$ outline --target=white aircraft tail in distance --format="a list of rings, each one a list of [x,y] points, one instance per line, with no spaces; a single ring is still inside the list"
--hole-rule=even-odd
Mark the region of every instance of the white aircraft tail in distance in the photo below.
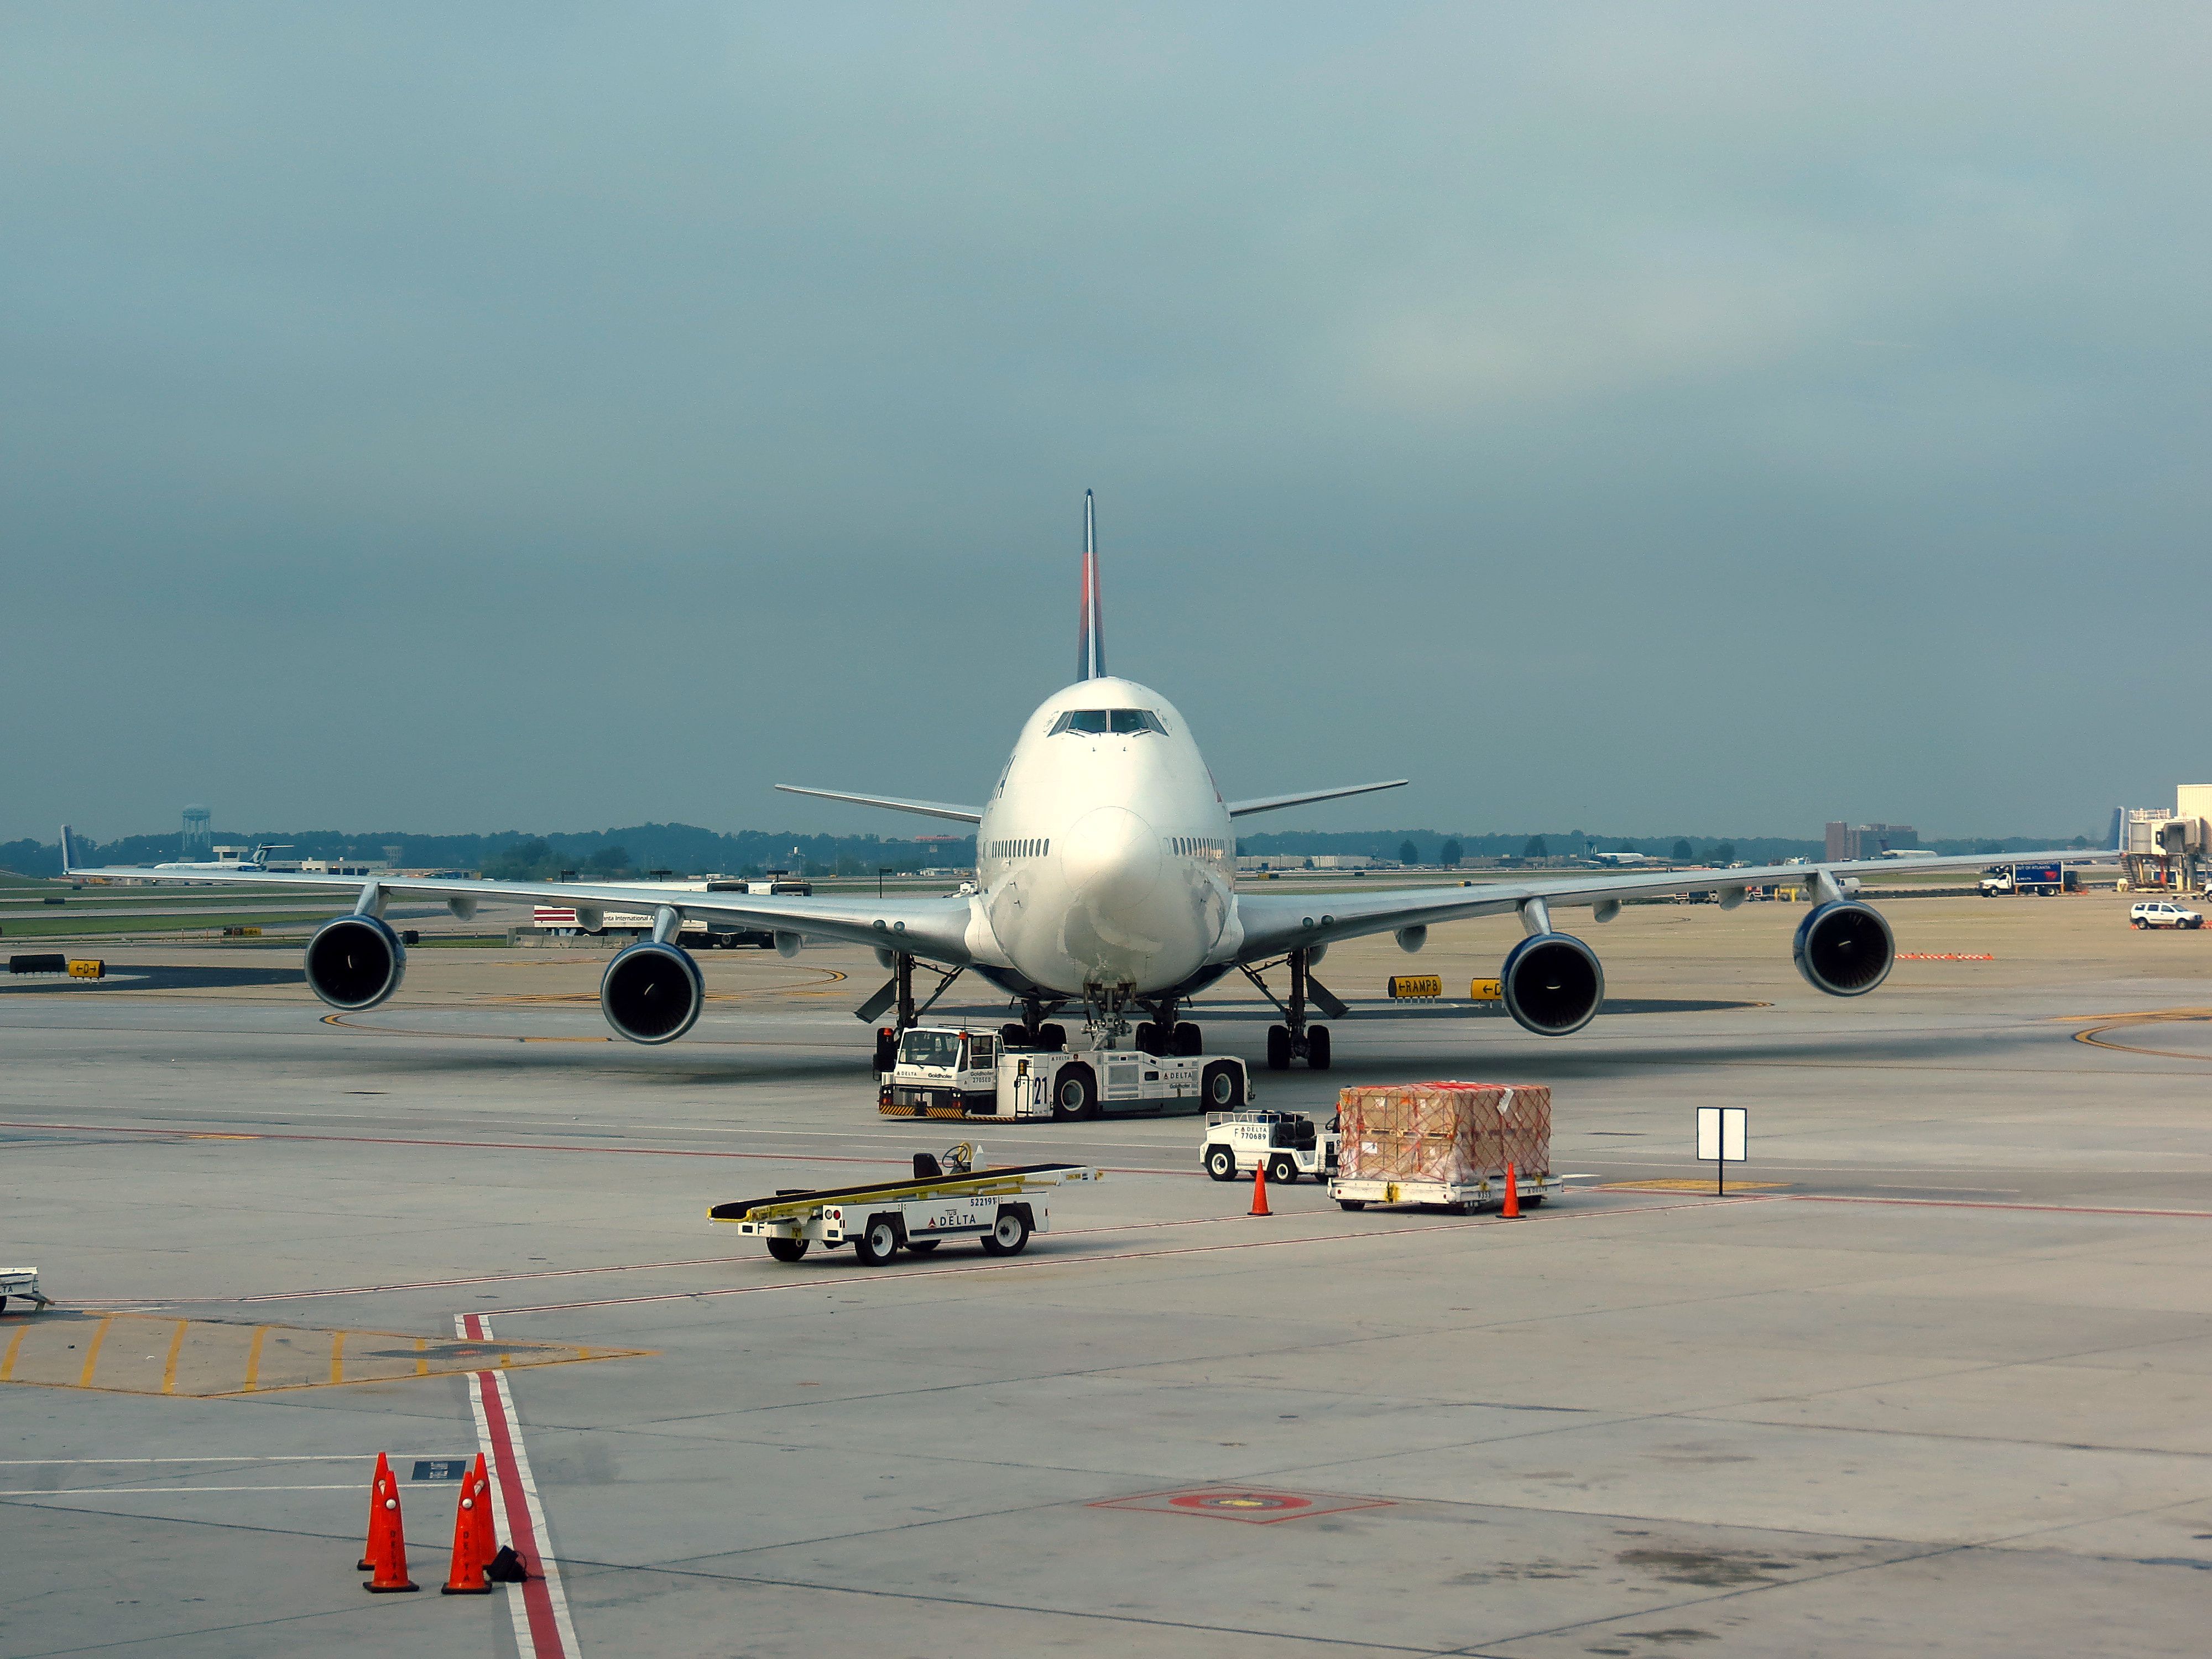
[[[1158,1053],[1198,1053],[1204,1036],[1190,1016],[1192,998],[1233,973],[1246,976],[1280,1012],[1267,1038],[1269,1066],[1329,1066],[1333,1043],[1313,1011],[1340,1021],[1348,1011],[1314,974],[1334,942],[1388,932],[1407,952],[1421,951],[1433,925],[1483,916],[1517,914],[1524,931],[1500,968],[1504,1007],[1529,1032],[1562,1037],[1586,1027],[1604,1003],[1604,973],[1595,950],[1554,925],[1554,910],[1586,908],[1602,924],[1630,900],[1718,889],[1723,908],[1741,902],[1747,888],[1782,882],[1811,890],[1792,947],[1798,971],[1824,994],[1855,998],[1883,983],[1895,956],[1888,922],[1857,895],[1858,876],[1895,861],[1820,862],[1687,872],[1638,869],[1644,854],[1594,854],[1601,870],[1455,886],[1367,887],[1358,892],[1238,891],[1234,879],[1237,823],[1257,814],[1405,786],[1403,778],[1224,799],[1186,717],[1162,693],[1108,671],[1094,502],[1085,493],[1076,679],[1041,701],[1018,725],[1005,766],[971,802],[786,784],[784,791],[974,826],[976,840],[975,891],[939,896],[879,897],[864,890],[802,895],[679,891],[629,883],[554,884],[193,869],[188,877],[351,890],[352,908],[320,927],[307,945],[306,975],[319,998],[344,1011],[375,1006],[399,988],[405,951],[382,913],[392,898],[441,900],[464,919],[488,899],[573,907],[586,931],[611,908],[653,915],[653,934],[615,955],[603,975],[599,1000],[613,1030],[636,1043],[668,1043],[691,1029],[704,1003],[703,977],[677,938],[688,918],[770,932],[790,951],[807,939],[869,945],[890,978],[854,1012],[869,1024],[893,1011],[897,1031],[918,1018],[912,977],[918,964],[951,978],[973,973],[1007,999],[1010,1035],[1033,1042],[1061,1011],[1080,1011],[1096,1047],[1127,1043]],[[64,826],[63,859],[70,873],[147,878],[170,871],[81,868]],[[1987,856],[1929,857],[1915,866],[1979,869]],[[2014,858],[2083,862],[2086,854],[2062,850]]]

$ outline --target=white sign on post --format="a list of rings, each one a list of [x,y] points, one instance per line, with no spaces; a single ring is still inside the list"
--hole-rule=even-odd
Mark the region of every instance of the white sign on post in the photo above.
[[[1724,1194],[1724,1172],[1727,1163],[1742,1163],[1747,1160],[1747,1109],[1741,1107],[1699,1107],[1696,1109],[1696,1155],[1698,1160],[1714,1162],[1717,1165],[1717,1194]]]

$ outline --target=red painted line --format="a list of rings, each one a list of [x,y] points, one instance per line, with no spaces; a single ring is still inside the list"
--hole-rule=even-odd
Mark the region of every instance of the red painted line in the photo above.
[[[1036,1270],[1053,1267],[1085,1267],[1111,1262],[1307,1244],[1325,1244],[1372,1238],[1425,1237],[1437,1231],[1529,1224],[1534,1217],[1511,1221],[1492,1218],[1275,1239],[1249,1239],[1231,1243],[1047,1257],[1024,1261],[989,1261],[968,1265],[909,1268],[847,1282],[873,1284],[913,1277],[949,1276],[1004,1271]],[[696,1291],[683,1291],[497,1309],[486,1311],[499,1316],[708,1299],[738,1295],[820,1288],[830,1281],[810,1273],[771,1282]],[[1600,1211],[1553,1212],[1545,1219],[1554,1223],[1764,1202],[1782,1194],[1709,1198],[1694,1203],[1618,1206]]]
[[[330,1134],[254,1129],[225,1132],[224,1139],[423,1147],[458,1150],[545,1152],[611,1155],[886,1166],[899,1166],[908,1160],[893,1158],[578,1145],[547,1142],[519,1142]],[[131,1134],[186,1138],[208,1134],[208,1131],[180,1128],[0,1121],[0,1128],[105,1134]],[[1138,1166],[1099,1166],[1108,1173],[1158,1175],[1195,1177],[1204,1175],[1203,1170],[1162,1169]]]
[[[410,1281],[219,1297],[173,1297],[149,1302],[146,1298],[91,1297],[74,1299],[70,1305],[81,1308],[112,1307],[131,1310],[204,1305],[240,1306],[267,1303],[399,1292],[638,1272],[666,1271],[696,1267],[734,1265],[756,1260],[750,1251],[744,1255],[488,1274],[422,1281]],[[1214,1216],[1130,1224],[1116,1226],[1069,1229],[1054,1233],[1057,1237],[1073,1237],[1207,1224],[1224,1219]]]
[[[2005,1202],[1999,1201],[1897,1198],[1842,1194],[1775,1194],[1775,1197],[1798,1202],[1901,1206],[2066,1214],[2212,1219],[2212,1211],[2204,1211]]]
[[[497,1372],[477,1372],[470,1378],[478,1395],[493,1454],[491,1459],[506,1514],[507,1539],[526,1563],[532,1575],[520,1588],[531,1648],[537,1659],[569,1659],[545,1572],[545,1563],[516,1451],[517,1440]],[[482,1316],[464,1315],[464,1334],[471,1340],[489,1340],[489,1334]]]

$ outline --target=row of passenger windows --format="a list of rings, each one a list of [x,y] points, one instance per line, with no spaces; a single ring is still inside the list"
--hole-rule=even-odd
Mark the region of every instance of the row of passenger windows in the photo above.
[[[1177,836],[1170,838],[1172,848],[1177,854],[1192,855],[1209,852],[1219,852],[1224,850],[1224,843],[1217,839],[1201,837]]]
[[[1069,732],[1093,734],[1135,734],[1151,732],[1165,735],[1165,728],[1158,716],[1150,710],[1136,708],[1065,710],[1049,730],[1048,736]]]
[[[1012,838],[988,842],[989,856],[1003,859],[1036,857],[1049,854],[1049,838]]]

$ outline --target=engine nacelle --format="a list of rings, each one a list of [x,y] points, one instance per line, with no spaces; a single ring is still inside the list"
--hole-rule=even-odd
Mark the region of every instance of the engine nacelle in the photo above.
[[[1509,954],[1501,970],[1501,991],[1507,1011],[1524,1029],[1542,1036],[1565,1036],[1583,1028],[1595,1016],[1605,996],[1602,969],[1594,952],[1580,939],[1556,932],[1525,937]]]
[[[1894,962],[1894,940],[1889,924],[1881,913],[1864,902],[1846,899],[1818,906],[1802,919],[1796,934],[1792,954],[1800,973],[1817,989],[1834,996],[1856,996],[1872,991],[1886,980]]]
[[[405,968],[405,951],[398,934],[379,917],[356,913],[332,919],[316,931],[307,948],[304,969],[308,984],[321,1000],[341,1011],[362,1011],[381,1004],[400,988]]]
[[[605,1018],[617,1033],[631,1042],[651,1045],[664,1044],[683,1036],[696,1022],[704,1004],[704,977],[689,953],[674,945],[643,940],[617,953],[603,975],[600,998]]]

